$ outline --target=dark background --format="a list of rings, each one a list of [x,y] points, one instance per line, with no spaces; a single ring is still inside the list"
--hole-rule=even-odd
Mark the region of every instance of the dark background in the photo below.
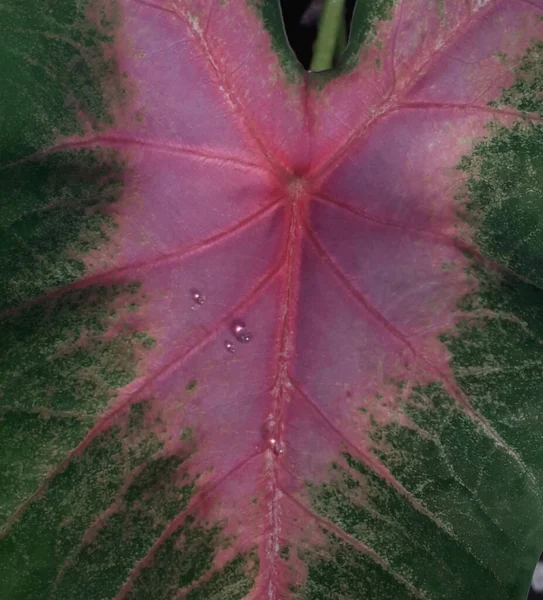
[[[281,3],[286,30],[290,43],[300,62],[308,69],[311,61],[312,47],[316,37],[320,11],[324,0],[281,0]],[[346,23],[349,27],[354,6],[356,0],[346,0]],[[528,600],[543,600],[543,592],[538,593],[531,589]],[[540,560],[543,561],[543,554]]]
[[[308,69],[310,64],[313,43],[316,36],[320,10],[325,0],[281,0],[281,4],[288,38],[294,51],[305,68]],[[346,21],[349,26],[354,6],[355,0],[346,0]]]

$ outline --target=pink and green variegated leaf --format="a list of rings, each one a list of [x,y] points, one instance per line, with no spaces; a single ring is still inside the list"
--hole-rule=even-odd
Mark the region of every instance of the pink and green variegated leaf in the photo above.
[[[7,600],[393,600],[524,599],[543,535],[543,0],[367,0],[358,3],[342,65],[337,71],[310,75],[299,67],[285,39],[277,1],[266,0],[1,0],[0,107],[0,329],[0,595]]]

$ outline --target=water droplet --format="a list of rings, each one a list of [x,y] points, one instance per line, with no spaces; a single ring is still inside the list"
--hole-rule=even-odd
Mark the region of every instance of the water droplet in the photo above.
[[[249,342],[253,338],[250,332],[246,326],[245,322],[239,319],[237,319],[232,322],[231,329],[234,336],[238,342],[245,343]]]
[[[198,290],[194,288],[190,290],[190,292],[191,296],[195,304],[199,305],[203,305],[205,302],[205,296]]]
[[[284,446],[281,442],[274,438],[270,438],[270,445],[272,450],[276,455],[280,455],[284,453]]]
[[[235,348],[233,343],[231,341],[227,340],[224,341],[224,346],[227,351],[231,353],[233,353],[235,352]]]

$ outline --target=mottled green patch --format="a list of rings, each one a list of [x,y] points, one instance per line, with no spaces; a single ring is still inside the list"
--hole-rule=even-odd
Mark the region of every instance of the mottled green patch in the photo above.
[[[197,389],[198,383],[196,379],[191,379],[193,380],[190,380],[186,387],[186,389],[189,393]]]
[[[288,545],[282,545],[279,550],[279,556],[284,560],[288,560],[290,556],[290,546]]]
[[[118,430],[112,429],[96,439],[83,455],[74,459],[69,466],[56,476],[47,490],[24,510],[20,518],[0,540],[0,580],[2,584],[2,594],[11,600],[45,599],[50,597],[61,566],[77,549],[85,533],[95,519],[110,506],[123,481],[123,467],[121,457],[121,444]]]
[[[458,167],[465,171],[468,179],[466,196],[461,199],[468,210],[464,216],[475,229],[475,239],[486,256],[500,262],[523,278],[540,287],[543,283],[542,257],[543,253],[543,125],[527,118],[519,120],[509,127],[495,123],[491,124],[487,138],[477,143],[471,155],[464,158]],[[498,100],[489,104],[500,107],[514,107],[524,114],[533,113],[543,117],[543,44],[538,42],[527,51],[515,71],[516,79],[512,86],[504,90]]]
[[[147,349],[151,349],[156,345],[156,341],[148,334],[144,332],[136,332],[134,335],[134,339],[140,343],[143,348]],[[129,307],[129,309],[132,313],[132,303]]]
[[[538,42],[531,46],[523,57],[519,65],[515,70],[516,80],[513,86],[505,89],[499,99],[490,103],[491,106],[512,106],[524,113],[533,113],[543,118],[543,43]],[[498,57],[504,61],[503,54]]]
[[[66,454],[77,445],[93,422],[92,418],[85,418],[78,415],[48,413],[40,411],[8,410],[0,413],[0,454],[2,458],[2,467],[0,471],[0,522],[4,524],[15,508],[34,492],[47,473],[51,471]]]
[[[473,556],[473,560],[487,567],[502,583],[503,589],[512,593],[520,588],[525,592],[538,550],[534,545],[533,535],[542,528],[533,520],[537,515],[541,501],[538,486],[533,484],[509,447],[498,442],[485,424],[475,417],[467,415],[439,383],[414,392],[413,403],[406,411],[420,430],[393,428],[384,434],[392,451],[382,452],[381,457],[396,477],[425,506],[437,516]]]
[[[303,68],[298,61],[287,39],[280,7],[279,3],[274,0],[246,0],[249,6],[253,8],[260,19],[261,19],[266,30],[270,34],[271,47],[278,59],[285,76],[286,81],[290,84],[300,84],[303,72]]]
[[[243,600],[254,586],[259,569],[259,559],[256,551],[243,555],[239,555],[231,561],[222,569],[211,576],[209,580],[199,583],[187,596],[187,600],[207,600],[212,597],[215,600]]]
[[[57,136],[83,133],[81,115],[85,115],[86,122],[96,127],[113,121],[107,106],[108,100],[121,100],[123,95],[112,48],[117,19],[116,2],[93,0],[55,0],[44,3],[32,3],[15,0],[4,0],[0,6],[0,21],[2,25],[2,51],[0,55],[0,142],[0,165],[21,159],[51,144]],[[90,11],[94,16],[92,20],[86,19]]]
[[[349,37],[348,43],[342,58],[342,65],[341,69],[343,72],[352,70],[356,67],[365,46],[374,42],[374,36],[376,24],[381,21],[387,20],[391,18],[396,0],[375,0],[371,2],[357,2],[354,10]]]
[[[156,458],[162,448],[162,443],[152,431],[149,426],[149,421],[147,415],[151,409],[151,400],[144,400],[130,406],[126,435],[127,434],[124,445],[128,468],[132,470],[142,463]]]
[[[189,441],[193,439],[194,433],[194,432],[192,427],[187,427],[182,430],[180,435],[180,439],[183,441]]]
[[[102,246],[116,227],[111,217],[103,213],[103,209],[117,200],[122,190],[122,166],[115,158],[114,154],[72,150],[32,159],[4,169],[0,178],[0,257],[0,310],[15,306],[78,279],[86,271],[82,258],[87,253]]]
[[[49,598],[70,600],[113,597],[136,564],[146,553],[169,522],[186,507],[193,490],[193,484],[179,472],[186,457],[181,450],[172,455],[165,455],[161,441],[146,426],[145,414],[151,408],[148,400],[135,405],[103,434],[99,435],[81,455],[74,457],[52,477],[43,493],[37,496],[22,510],[19,518],[8,523],[0,538],[0,579],[6,583],[10,598]]]
[[[400,583],[385,569],[376,563],[369,557],[353,548],[350,544],[330,533],[323,531],[323,535],[327,540],[327,548],[319,554],[303,556],[308,565],[307,579],[295,595],[298,600],[336,600],[366,598],[386,599],[399,598],[407,600],[413,597],[404,586]]]
[[[509,128],[496,124],[490,127],[489,137],[476,144],[472,154],[461,161],[460,166],[468,175],[467,196],[464,200],[467,207],[465,218],[475,229],[475,239],[486,256],[500,262],[536,285],[543,286],[542,258],[543,254],[543,126],[539,124],[517,122]]]
[[[454,262],[445,262],[443,263],[442,264],[442,270],[446,271],[450,271],[455,269],[457,268],[457,264]]]
[[[309,498],[314,509],[354,539],[368,546],[389,566],[385,569],[354,545],[351,554],[360,559],[359,574],[367,570],[370,578],[378,585],[387,584],[391,572],[396,575],[396,582],[404,580],[416,589],[432,591],[432,598],[453,600],[459,598],[484,597],[484,590],[501,584],[498,574],[493,573],[484,560],[490,544],[485,535],[479,540],[477,550],[483,558],[480,562],[471,546],[455,537],[442,519],[448,510],[451,514],[458,508],[449,496],[450,484],[442,489],[443,479],[431,469],[436,467],[433,453],[420,459],[417,450],[425,450],[418,441],[400,437],[404,434],[408,436],[412,432],[393,429],[382,433],[397,452],[391,453],[389,468],[400,477],[400,465],[415,478],[411,492],[416,499],[429,486],[428,495],[438,491],[434,504],[435,519],[414,508],[412,499],[401,494],[352,455],[345,454],[345,463],[335,465],[330,483],[309,487]],[[355,597],[358,590],[354,583],[350,593]]]
[[[129,410],[128,417],[128,434],[137,434],[143,428],[144,424],[145,416],[150,407],[150,401],[146,400],[131,405]]]
[[[0,320],[0,422],[3,469],[0,478],[0,516],[3,522],[28,494],[34,491],[49,471],[80,441],[107,404],[114,398],[119,389],[134,379],[138,355],[145,351],[136,333],[129,328],[120,328],[115,335],[103,336],[117,317],[111,306],[116,301],[116,312],[121,310],[123,297],[129,303],[135,292],[127,293],[126,287],[112,286],[73,291],[17,312]]]
[[[67,467],[54,476],[47,489],[22,512],[21,516],[0,539],[0,577],[8,597],[13,599],[50,598],[57,600],[86,600],[90,598],[113,598],[138,561],[144,556],[169,522],[186,507],[193,490],[191,482],[180,483],[179,470],[186,457],[180,453],[172,456],[158,455],[133,465],[127,456],[125,432],[122,427],[115,426],[94,440],[81,456],[73,458]],[[144,440],[151,434],[141,435]]]
[[[514,430],[517,437],[500,444],[480,420],[466,414],[440,383],[414,389],[403,410],[413,427],[394,425],[376,429],[373,434],[376,454],[392,475],[408,492],[401,494],[354,456],[345,453],[345,463],[331,464],[331,482],[307,487],[312,508],[354,539],[369,546],[387,564],[379,575],[378,560],[369,565],[367,556],[353,544],[350,551],[351,569],[359,575],[351,581],[341,576],[342,595],[327,587],[338,560],[334,544],[326,560],[319,555],[306,557],[314,582],[310,579],[307,597],[360,597],[359,580],[372,581],[372,591],[388,582],[388,573],[392,572],[415,588],[435,599],[479,598],[524,599],[540,545],[543,530],[540,515],[541,467],[537,475],[539,484],[533,485],[524,452],[529,448],[541,458],[541,445],[535,440],[541,427],[527,422]],[[484,397],[490,407],[497,403],[501,416],[487,411],[486,418],[494,418],[497,426],[503,423],[505,400],[513,413],[525,409],[524,403],[511,400],[511,391],[504,390],[501,402],[498,390],[503,381],[497,381]],[[471,329],[467,337],[459,336],[450,347],[456,359],[473,338]],[[331,571],[329,576],[318,579],[327,567]],[[514,442],[526,442],[526,447],[508,445]],[[470,356],[465,363],[478,365]],[[535,403],[533,394],[525,403]],[[518,463],[517,450],[525,464]]]
[[[75,290],[16,312],[0,321],[0,403],[4,408],[27,409],[74,410],[85,415],[97,415],[120,387],[125,385],[135,377],[136,347],[143,347],[138,335],[127,326],[108,336],[104,335],[109,328],[117,325],[118,312],[122,310],[122,303],[112,310],[112,302],[132,298],[122,286],[98,287],[91,286],[82,290]]]
[[[106,517],[104,523],[98,524],[90,536],[91,541],[82,540],[75,554],[71,556],[57,581],[56,598],[62,599],[113,598],[139,560],[143,558],[169,522],[186,507],[193,488],[191,484],[181,485],[176,484],[177,471],[183,461],[182,457],[176,456],[165,457],[161,456],[143,464],[134,470],[131,481],[125,489],[121,490],[114,511]]]
[[[84,273],[83,255],[104,245],[114,227],[113,220],[102,211],[120,197],[122,189],[122,166],[113,152],[66,150],[50,154],[46,152],[63,136],[81,134],[113,122],[110,106],[122,104],[124,94],[114,57],[113,44],[118,18],[115,1],[95,0],[59,0],[36,4],[7,0],[0,7],[2,35],[0,58],[0,214],[0,311],[15,306],[75,280]]]
[[[465,299],[461,305],[468,315],[479,312],[487,315],[461,323],[456,332],[443,338],[452,354],[452,365],[455,378],[469,398],[473,407],[485,416],[508,445],[521,456],[526,469],[534,473],[538,480],[541,476],[542,452],[540,431],[543,426],[542,410],[543,390],[543,291],[530,284],[521,282],[513,275],[501,275],[478,268],[473,271],[478,275],[481,288],[479,293]],[[521,472],[520,465],[516,467]]]
[[[135,580],[131,589],[127,596],[128,600],[173,598],[178,591],[184,589],[191,600],[213,598],[228,600],[236,598],[243,598],[252,587],[257,571],[257,561],[254,554],[239,555],[218,571],[213,565],[217,550],[227,542],[222,537],[220,525],[206,527],[199,524],[189,515],[164,541],[153,556],[151,561]]]

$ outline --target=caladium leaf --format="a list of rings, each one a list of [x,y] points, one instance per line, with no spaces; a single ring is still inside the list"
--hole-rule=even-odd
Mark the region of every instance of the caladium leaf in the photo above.
[[[543,0],[367,0],[358,4],[341,69],[320,75],[304,73],[288,48],[276,0],[5,0],[1,1],[1,165],[0,510],[0,589],[8,600],[189,599],[523,599],[542,542],[543,262]]]

